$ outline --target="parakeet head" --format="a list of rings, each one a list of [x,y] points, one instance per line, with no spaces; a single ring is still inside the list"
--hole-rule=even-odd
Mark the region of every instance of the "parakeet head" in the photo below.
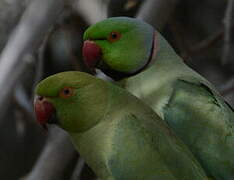
[[[132,18],[122,17],[114,17],[102,21],[88,28],[84,34],[84,38],[83,53],[85,64],[91,69],[99,68],[105,73],[115,79],[119,79],[125,77],[135,74],[144,69],[151,60],[154,48],[154,31],[153,27],[146,23],[140,20]]]
[[[37,86],[35,91],[36,95],[34,105],[37,120],[42,126],[46,127],[47,123],[53,123],[57,124],[64,129],[70,132],[81,132],[86,130],[92,127],[97,124],[103,115],[105,111],[107,102],[107,98],[106,87],[103,81],[85,73],[79,72],[74,72],[65,72],[56,74],[49,77],[40,82]]]

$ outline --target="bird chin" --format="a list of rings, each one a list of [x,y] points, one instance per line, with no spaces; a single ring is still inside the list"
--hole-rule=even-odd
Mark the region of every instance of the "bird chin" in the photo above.
[[[110,77],[103,73],[100,69],[96,68],[95,67],[96,77],[97,77],[104,80],[112,82],[114,82],[114,80]]]
[[[55,111],[49,119],[48,119],[46,123],[41,123],[42,128],[46,131],[48,131],[48,130],[50,127],[51,126],[60,124],[59,123],[59,122],[57,118]]]
[[[36,118],[39,124],[46,130],[48,129],[47,124],[57,124],[58,122],[57,118],[56,117],[56,110],[53,105],[53,104],[49,102],[46,98],[42,96],[37,96],[36,94],[34,101],[34,109],[36,116]]]

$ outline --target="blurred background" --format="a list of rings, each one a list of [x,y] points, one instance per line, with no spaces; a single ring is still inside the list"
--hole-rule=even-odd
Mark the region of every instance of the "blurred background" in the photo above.
[[[234,0],[0,0],[0,179],[9,180],[82,180],[97,179],[93,173],[75,151],[65,133],[56,127],[51,127],[47,133],[36,123],[33,110],[33,94],[34,88],[38,81],[54,73],[69,70],[78,70],[88,72],[81,60],[82,34],[88,26],[108,17],[115,16],[125,16],[136,17],[144,20],[152,25],[161,32],[189,66],[196,70],[214,84],[227,101],[234,106],[234,59],[233,55],[234,49],[233,36],[234,24],[233,13]]]

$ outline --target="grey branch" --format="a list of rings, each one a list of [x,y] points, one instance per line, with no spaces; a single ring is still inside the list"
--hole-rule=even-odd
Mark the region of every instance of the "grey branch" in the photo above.
[[[229,95],[229,94],[234,92],[234,77],[231,77],[228,81],[223,84],[218,88],[222,95],[224,96]]]
[[[106,18],[107,17],[107,13],[106,12],[107,8],[106,3],[103,3],[102,0],[79,0],[75,5],[75,7],[79,13],[89,24],[93,24]]]
[[[79,156],[79,160],[78,160],[75,168],[74,169],[73,176],[72,174],[71,180],[80,180],[81,173],[83,169],[85,164],[84,160],[80,157]]]
[[[50,180],[54,179],[59,180],[64,178],[64,172],[66,168],[73,159],[73,158],[77,156],[77,154],[72,145],[69,139],[67,134],[62,130],[55,127],[51,129],[49,136],[48,141],[41,154],[31,173],[27,176],[26,180]]]
[[[144,20],[145,21],[152,25],[158,30],[162,30],[162,29],[168,21],[176,6],[180,0],[148,0],[146,1],[145,1],[138,13],[137,17]]]
[[[44,63],[44,56],[46,43],[47,43],[50,32],[49,32],[45,38],[44,39],[40,47],[39,47],[37,56],[38,58],[37,62],[35,63],[36,69],[34,81],[32,88],[33,88],[33,93],[34,91],[34,90],[38,82],[42,79],[43,75]],[[32,97],[33,99],[33,96]]]
[[[20,79],[21,75],[25,70],[27,64],[24,60],[25,56],[33,52],[36,48],[47,32],[49,28],[56,20],[56,19],[63,8],[63,0],[33,0],[25,11],[19,23],[12,34],[1,54],[0,59],[0,106],[1,112],[8,101],[9,96],[11,96],[14,88],[17,83]]]
[[[0,51],[1,51],[7,41],[8,38],[11,31],[19,20],[25,8],[26,2],[27,0],[10,0],[12,1],[6,0],[1,0],[0,3]]]
[[[223,66],[225,64],[227,64],[229,56],[230,51],[231,37],[232,21],[232,15],[233,7],[234,3],[233,2],[234,0],[228,0],[227,6],[224,19],[224,43],[223,47],[222,62]]]
[[[12,34],[8,42],[2,52],[0,59],[0,108],[2,112],[8,101],[8,99],[12,94],[15,86],[20,80],[22,74],[27,68],[28,60],[27,56],[28,56],[36,50],[51,26],[56,22],[57,18],[64,7],[64,0],[33,0],[29,5],[25,11],[19,23]],[[27,179],[38,180],[45,179],[60,179],[58,178],[52,178],[55,177],[60,177],[62,173],[68,164],[71,160],[76,154],[75,150],[73,149],[72,145],[67,137],[64,133],[59,130],[54,129],[49,139],[49,141],[34,168],[30,174]]]
[[[34,113],[32,104],[30,99],[26,93],[26,92],[22,84],[19,84],[15,90],[14,95],[15,100],[16,102],[20,107],[28,116],[30,120],[34,120],[35,119],[34,117]]]

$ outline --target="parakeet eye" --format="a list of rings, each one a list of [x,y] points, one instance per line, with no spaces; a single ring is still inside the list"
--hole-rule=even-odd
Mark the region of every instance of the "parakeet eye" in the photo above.
[[[108,41],[113,42],[114,42],[120,39],[121,38],[121,34],[118,32],[111,32],[108,38]]]
[[[74,88],[70,87],[64,87],[60,92],[59,94],[61,96],[59,97],[66,98],[70,97],[74,95]]]

